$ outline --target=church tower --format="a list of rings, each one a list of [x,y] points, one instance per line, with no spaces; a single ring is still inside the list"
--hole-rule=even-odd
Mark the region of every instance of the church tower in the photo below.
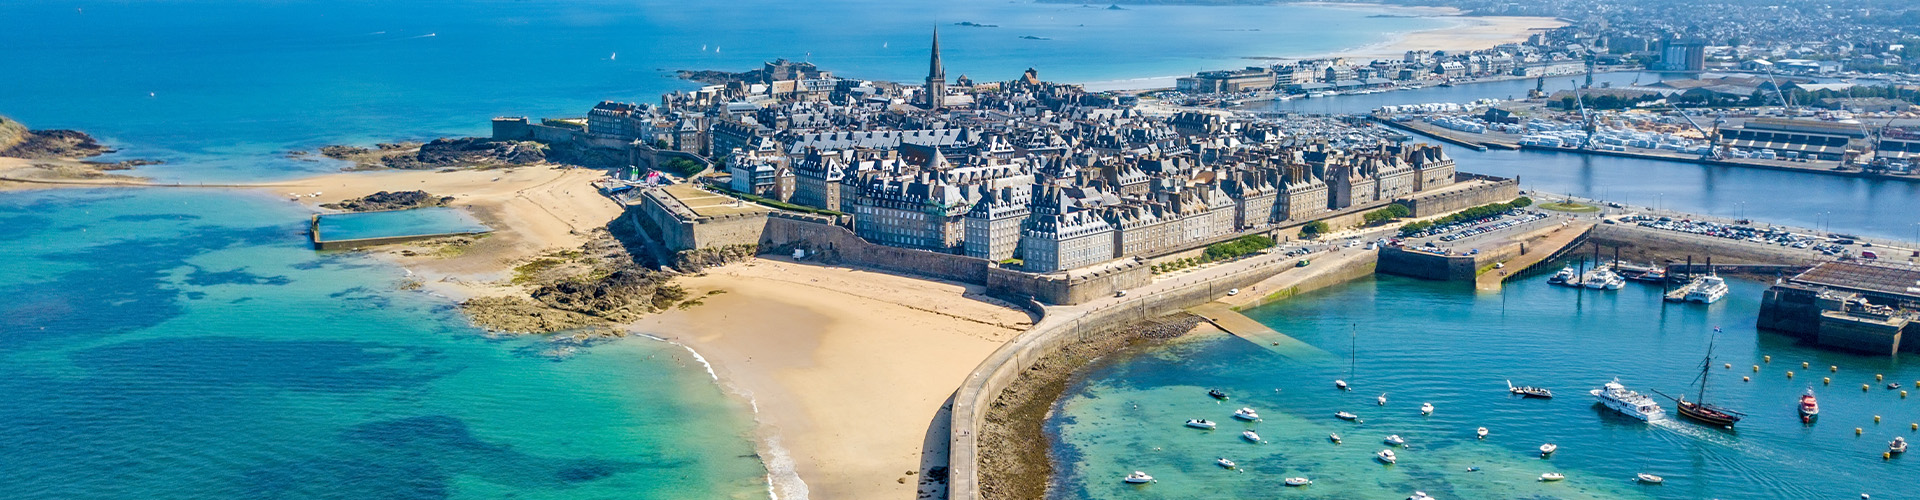
[[[944,106],[944,96],[946,92],[946,78],[941,60],[937,29],[936,25],[933,34],[929,72],[924,86],[925,97],[924,104],[928,110],[938,109]]]

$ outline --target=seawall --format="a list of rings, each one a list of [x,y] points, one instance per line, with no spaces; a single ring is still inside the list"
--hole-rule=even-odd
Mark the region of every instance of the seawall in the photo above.
[[[1290,268],[1263,265],[1156,293],[1137,295],[1128,300],[1093,309],[1070,307],[1044,308],[1045,317],[1033,328],[998,349],[970,374],[955,394],[949,443],[950,454],[949,499],[983,500],[981,437],[988,411],[1002,394],[1041,359],[1067,345],[1106,334],[1111,331],[1204,304],[1223,297],[1228,289],[1249,288]],[[1370,274],[1374,263],[1373,259],[1353,258],[1330,264],[1313,279],[1307,279],[1287,288],[1287,297],[1318,287],[1323,287]],[[1044,442],[1031,445],[1045,446]]]

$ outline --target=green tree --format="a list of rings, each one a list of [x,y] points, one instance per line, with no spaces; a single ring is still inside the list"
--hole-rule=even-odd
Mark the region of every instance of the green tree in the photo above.
[[[1303,226],[1300,234],[1304,238],[1313,238],[1326,233],[1330,232],[1329,226],[1323,221],[1312,221]]]

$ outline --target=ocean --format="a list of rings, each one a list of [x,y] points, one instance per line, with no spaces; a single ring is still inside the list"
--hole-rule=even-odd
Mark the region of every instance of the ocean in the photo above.
[[[754,453],[750,406],[714,383],[699,361],[681,347],[641,338],[576,345],[533,338],[494,338],[468,326],[446,298],[405,289],[409,271],[358,254],[313,252],[305,240],[308,211],[283,200],[247,192],[191,189],[92,189],[0,193],[0,287],[10,299],[0,320],[0,498],[765,498],[767,471]],[[808,60],[851,78],[917,80],[925,72],[928,35],[938,24],[949,75],[1003,81],[1032,66],[1052,80],[1095,81],[1175,75],[1258,63],[1246,57],[1311,55],[1378,43],[1394,32],[1445,27],[1445,19],[1370,18],[1371,11],[1306,6],[1109,8],[991,1],[708,2],[608,1],[244,2],[174,0],[157,2],[4,2],[0,8],[0,112],[35,127],[87,130],[122,152],[104,159],[148,158],[168,161],[133,173],[179,183],[257,182],[337,171],[339,161],[288,158],[286,152],[328,145],[485,134],[492,116],[579,116],[599,100],[652,102],[663,92],[697,88],[670,76],[677,69],[747,70],[773,58]]]
[[[1073,381],[1049,422],[1057,472],[1051,498],[1291,498],[1402,499],[1419,490],[1440,498],[1677,499],[1723,498],[1766,499],[1920,498],[1907,481],[1920,467],[1911,457],[1881,459],[1892,437],[1920,438],[1909,426],[1920,420],[1919,401],[1882,388],[1876,374],[1912,390],[1920,375],[1909,354],[1896,359],[1811,349],[1783,336],[1753,329],[1763,283],[1734,279],[1730,296],[1711,306],[1663,303],[1658,287],[1635,283],[1614,292],[1548,286],[1544,276],[1513,282],[1500,293],[1481,293],[1453,284],[1384,276],[1343,284],[1244,312],[1250,317],[1326,352],[1317,359],[1290,359],[1224,334],[1194,338],[1110,357]],[[1597,406],[1588,392],[1613,379],[1660,399],[1671,417],[1674,405],[1651,390],[1691,396],[1710,342],[1715,342],[1708,400],[1748,414],[1731,432],[1673,419],[1644,423]],[[1798,421],[1797,397],[1809,387],[1819,396],[1823,413],[1812,426]],[[1384,437],[1397,434],[1409,442],[1394,466],[1373,461]],[[1554,400],[1520,399],[1506,393],[1506,381],[1552,389]],[[1134,487],[1119,480],[1134,469],[1154,475],[1158,483]],[[1245,424],[1230,417],[1241,406],[1256,408],[1263,421]],[[1182,426],[1191,417],[1220,422],[1217,430],[1201,431]],[[1665,485],[1640,485],[1631,480],[1642,471],[1665,477]],[[1309,487],[1286,487],[1281,481],[1294,476],[1313,479]],[[1252,428],[1267,442],[1251,445],[1237,435]],[[1550,459],[1540,459],[1537,448],[1548,442],[1560,447]],[[1239,470],[1226,470],[1214,464],[1216,456],[1235,460]],[[1359,425],[1334,418],[1340,410],[1360,415]],[[1537,481],[1547,471],[1564,473],[1563,482]],[[1217,387],[1232,399],[1218,403],[1206,394]],[[1334,389],[1336,378],[1353,384],[1351,393]],[[1419,414],[1422,402],[1436,406],[1431,417]],[[1474,437],[1478,426],[1490,430],[1485,441]],[[1340,433],[1344,444],[1330,443],[1329,433]]]

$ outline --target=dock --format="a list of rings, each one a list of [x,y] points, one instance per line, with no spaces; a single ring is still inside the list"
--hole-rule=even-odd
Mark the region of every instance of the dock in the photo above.
[[[1556,227],[1542,234],[1538,232],[1522,237],[1522,253],[1502,263],[1505,267],[1498,271],[1485,272],[1476,277],[1476,290],[1499,290],[1506,281],[1538,270],[1538,266],[1565,255],[1586,241],[1593,227],[1593,223],[1581,221],[1570,221],[1567,225]]]
[[[1291,359],[1304,360],[1335,359],[1335,355],[1281,333],[1235,311],[1227,304],[1220,302],[1210,302],[1189,310],[1221,330]]]

